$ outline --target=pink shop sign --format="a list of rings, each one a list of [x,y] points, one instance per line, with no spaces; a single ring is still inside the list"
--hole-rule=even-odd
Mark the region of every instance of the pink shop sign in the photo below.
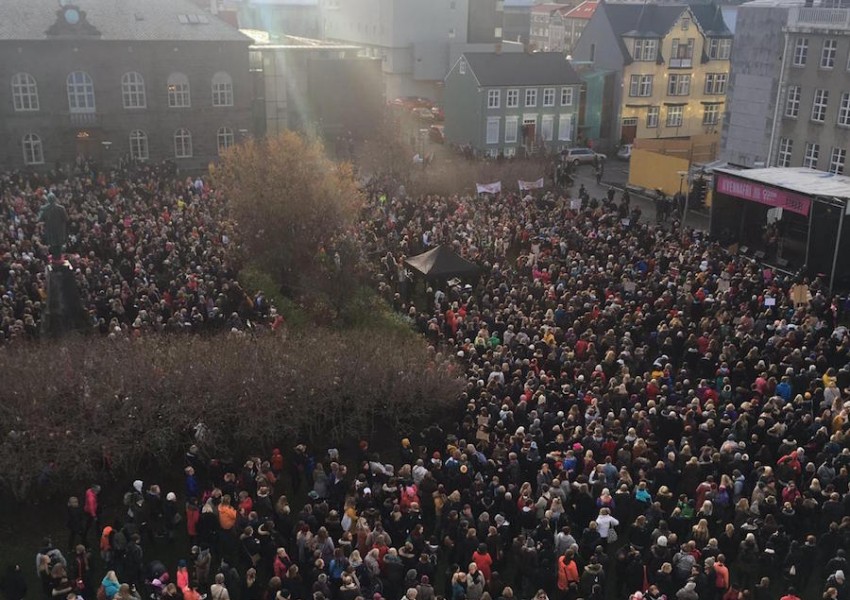
[[[739,179],[721,174],[716,174],[716,192],[756,202],[774,207],[780,207],[788,211],[807,216],[811,205],[811,199],[805,196],[784,190],[772,188],[756,183]]]

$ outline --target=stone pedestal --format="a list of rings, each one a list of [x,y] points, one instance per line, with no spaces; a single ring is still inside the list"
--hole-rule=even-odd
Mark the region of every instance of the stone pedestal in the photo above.
[[[87,315],[82,303],[73,271],[68,263],[53,263],[47,267],[47,301],[45,309],[42,315],[42,335],[51,338],[56,338],[70,332],[87,332],[90,328]]]

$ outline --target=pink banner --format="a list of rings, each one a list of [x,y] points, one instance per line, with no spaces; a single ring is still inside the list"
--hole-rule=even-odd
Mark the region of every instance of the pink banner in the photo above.
[[[790,191],[773,188],[754,182],[736,178],[723,174],[715,173],[717,193],[724,194],[774,207],[778,207],[805,216],[809,214],[811,203],[811,198]]]

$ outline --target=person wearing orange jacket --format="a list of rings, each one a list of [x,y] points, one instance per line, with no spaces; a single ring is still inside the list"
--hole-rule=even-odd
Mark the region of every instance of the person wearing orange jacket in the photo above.
[[[237,517],[237,512],[231,504],[231,499],[229,495],[224,495],[218,509],[219,522],[222,530],[228,531],[232,530],[235,525]]]
[[[559,592],[559,599],[564,600],[575,594],[580,578],[577,564],[574,558],[574,551],[570,548],[558,559],[558,580],[557,584]]]

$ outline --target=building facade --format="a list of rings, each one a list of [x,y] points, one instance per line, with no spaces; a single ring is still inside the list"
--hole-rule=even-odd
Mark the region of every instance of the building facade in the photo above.
[[[804,7],[791,7],[785,34],[785,48],[777,111],[770,146],[770,166],[785,167],[806,167],[843,175],[850,143],[850,8]]]
[[[204,167],[223,150],[251,133],[253,92],[249,70],[249,39],[211,14],[203,13],[186,0],[93,1],[61,7],[24,0],[13,0],[5,5],[6,26],[0,26],[0,80],[8,82],[5,99],[0,104],[0,132],[7,141],[0,158],[3,166],[45,168],[83,156],[106,162],[126,157],[139,161],[172,159],[180,168],[193,169]]]
[[[558,13],[554,18],[556,22],[559,21],[563,30],[562,47],[563,51],[570,53],[573,51],[585,27],[593,15],[599,3],[594,0],[586,0],[571,10],[565,13]]]
[[[362,46],[364,55],[381,60],[387,99],[403,96],[420,96],[435,99],[440,95],[440,87],[451,63],[451,46],[467,44],[469,9],[469,0],[322,0],[322,28],[327,40]]]
[[[724,110],[732,47],[732,33],[725,24],[719,7],[712,5],[648,5],[600,3],[584,30],[573,52],[573,59],[602,73],[613,73],[619,84],[614,88],[616,110],[605,118],[613,120],[608,129],[610,137],[598,141],[606,147],[632,142],[636,139],[692,139],[708,149],[699,148],[701,154],[716,155]]]
[[[544,3],[533,6],[531,10],[530,21],[529,42],[534,50],[549,52],[563,51],[564,23],[559,13],[569,11],[572,6],[553,3]]]
[[[562,55],[554,53],[465,53],[453,66],[446,79],[445,110],[446,114],[445,131],[446,139],[449,143],[472,146],[479,154],[493,156],[503,155],[508,157],[538,149],[541,145],[552,152],[573,145],[575,139],[581,82],[578,76]]]
[[[785,44],[784,28],[788,22],[789,12],[794,6],[803,6],[803,0],[754,0],[738,7],[734,39],[729,86],[727,97],[727,112],[723,124],[721,136],[721,159],[733,165],[749,168],[767,167],[771,138],[775,132],[776,100],[779,90]]]

